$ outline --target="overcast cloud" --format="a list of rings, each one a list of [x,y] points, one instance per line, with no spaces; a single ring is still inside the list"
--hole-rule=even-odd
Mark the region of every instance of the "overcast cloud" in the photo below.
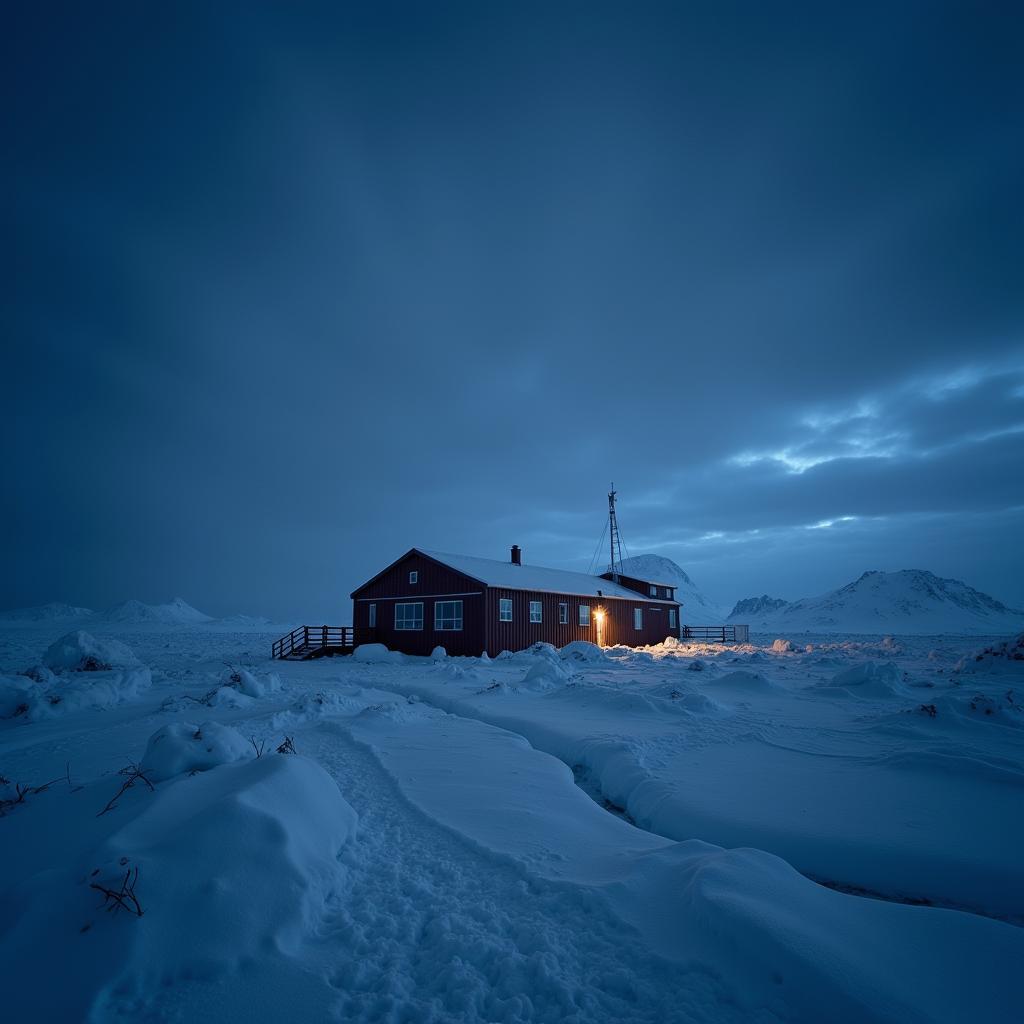
[[[342,621],[353,588],[411,545],[500,557],[517,541],[529,562],[586,568],[601,530],[608,481],[616,480],[626,544],[676,558],[720,602],[764,592],[792,598],[837,587],[867,569],[932,568],[1024,607],[1024,75],[1020,74],[1021,15],[1009,5],[788,6],[730,5],[115,5],[13,10],[3,39],[5,291],[3,392],[5,553],[0,605],[63,600],[100,607],[131,596],[154,602],[179,594],[213,615],[245,610],[289,618]]]

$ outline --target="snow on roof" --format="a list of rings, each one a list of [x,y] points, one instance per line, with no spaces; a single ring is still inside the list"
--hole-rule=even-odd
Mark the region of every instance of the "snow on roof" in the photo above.
[[[417,549],[429,557],[492,587],[558,593],[577,596],[641,599],[649,603],[679,603],[652,599],[600,577],[578,572],[527,565],[516,565],[510,562]]]

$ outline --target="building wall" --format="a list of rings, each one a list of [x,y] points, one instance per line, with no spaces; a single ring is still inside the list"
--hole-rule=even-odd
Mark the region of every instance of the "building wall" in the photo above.
[[[624,575],[620,573],[618,577],[618,585],[634,591],[646,597],[667,600],[674,600],[674,588],[664,586]],[[612,581],[613,576],[612,572],[603,573],[601,577]],[[657,593],[651,594],[650,589],[653,584]]]
[[[380,576],[353,593],[353,620],[356,644],[381,643],[392,649],[415,655],[427,655],[440,644],[452,655],[478,655],[485,651],[493,657],[504,650],[519,651],[540,640],[560,647],[577,639],[598,643],[597,608],[605,609],[604,645],[646,645],[659,643],[669,635],[679,636],[680,609],[676,606],[676,628],[669,628],[669,605],[651,603],[638,594],[635,600],[488,588],[462,574],[415,553],[406,556]],[[463,629],[459,631],[435,631],[434,626],[434,602],[452,598],[463,601]],[[395,630],[395,604],[421,600],[424,606],[423,630]],[[514,604],[512,622],[499,621],[499,599],[510,598]],[[529,601],[541,601],[542,622],[529,622]],[[590,626],[578,625],[578,613],[581,603],[591,606]],[[643,629],[634,629],[634,608],[643,610]],[[559,624],[559,603],[567,604],[568,623]],[[376,605],[376,627],[369,627],[369,605]],[[409,583],[409,572],[418,572],[417,583]]]
[[[651,604],[638,596],[636,600],[590,597],[488,588],[485,598],[486,616],[486,650],[491,657],[505,650],[518,651],[540,641],[559,647],[576,640],[598,643],[598,631],[595,613],[599,607],[605,609],[604,646],[623,644],[634,646],[660,643],[669,635],[679,636],[679,609],[676,607],[676,627],[670,630],[668,610],[674,606]],[[502,598],[512,599],[512,622],[499,621],[499,603]],[[541,602],[542,623],[529,622],[529,605],[531,600]],[[591,621],[589,626],[578,625],[579,608],[581,604],[591,606]],[[633,608],[643,609],[643,629],[634,629]],[[568,623],[559,624],[559,604],[565,602],[568,607]]]
[[[427,655],[440,644],[452,655],[479,655],[485,648],[483,585],[470,578],[417,554],[411,554],[398,562],[378,578],[353,593],[353,620],[356,644],[383,643],[390,649],[416,655]],[[463,600],[463,629],[459,631],[434,631],[434,603],[446,599]],[[396,630],[394,605],[411,601],[422,601],[424,608],[423,630]],[[376,604],[376,627],[369,626],[369,607]],[[412,570],[418,573],[417,583],[409,583],[409,574]]]

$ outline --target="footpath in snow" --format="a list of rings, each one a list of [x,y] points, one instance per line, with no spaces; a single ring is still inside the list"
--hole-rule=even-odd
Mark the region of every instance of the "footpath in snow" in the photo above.
[[[1021,778],[1020,724],[1011,694],[1020,669],[1012,644],[966,660],[959,646],[833,640],[812,652],[778,648],[531,651],[505,659],[406,659],[368,650],[356,658],[282,665],[266,661],[262,636],[172,629],[73,639],[50,650],[42,631],[6,631],[0,639],[4,716],[0,721],[0,772],[4,777],[0,968],[13,1019],[165,1020],[292,1019],[486,1021],[1019,1020],[1024,1010],[1013,967],[1024,959],[1012,849],[1003,813]],[[922,866],[917,892],[907,886],[912,855],[939,839],[943,812],[971,821],[972,835]],[[976,910],[968,912],[848,895],[808,880],[817,873],[834,883]],[[869,792],[844,815],[825,813],[829,793],[855,793],[858,781]],[[859,824],[873,800],[877,819],[869,841],[859,837]],[[753,776],[786,770],[783,786],[753,785]],[[61,985],[43,984],[43,970],[64,963]],[[719,825],[741,837],[736,843],[709,843]],[[961,866],[991,877],[964,881]],[[827,839],[811,843],[815,816]],[[1006,871],[1002,896],[991,873]]]

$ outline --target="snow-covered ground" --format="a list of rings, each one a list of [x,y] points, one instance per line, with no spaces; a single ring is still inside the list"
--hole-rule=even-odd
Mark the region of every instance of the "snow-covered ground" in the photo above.
[[[500,659],[339,658],[298,664],[269,661],[271,634],[252,629],[105,623],[55,645],[64,629],[43,622],[0,629],[0,868],[0,972],[6,1019],[60,1021],[348,1020],[353,1021],[1020,1021],[1024,1010],[1017,974],[1024,957],[1024,646],[1007,640],[802,636],[798,645],[763,636],[743,647],[665,645],[647,650],[543,647]]]

